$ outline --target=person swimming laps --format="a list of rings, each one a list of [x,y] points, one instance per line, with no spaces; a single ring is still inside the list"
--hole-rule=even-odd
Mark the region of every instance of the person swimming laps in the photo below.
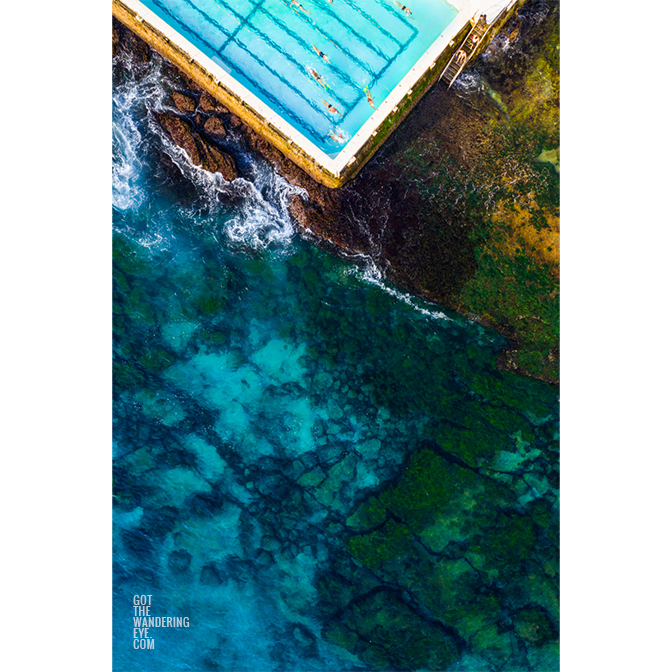
[[[309,67],[308,71],[315,80],[326,90],[329,88],[322,76],[319,75],[314,69]]]
[[[397,0],[394,0],[395,5],[396,5],[405,13],[410,17],[412,15],[410,9]]]
[[[377,109],[374,104],[374,102],[370,91],[367,85],[364,89],[365,95],[366,93],[367,100],[372,108],[375,110]]]
[[[326,63],[330,63],[328,56],[313,44],[311,45],[316,52]]]
[[[301,11],[307,14],[310,14],[310,11],[306,10],[298,1],[299,0],[291,0],[290,4],[290,8],[295,7],[296,7]]]
[[[337,114],[342,117],[343,115],[332,105],[327,101],[323,99],[322,98],[322,103],[326,106],[328,111],[332,114]]]

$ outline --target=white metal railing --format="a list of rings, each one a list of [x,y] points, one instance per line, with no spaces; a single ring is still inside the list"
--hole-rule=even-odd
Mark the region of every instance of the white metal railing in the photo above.
[[[485,17],[486,28],[480,37],[477,44],[471,49],[469,53],[451,78],[447,83],[449,88],[454,82],[464,69],[471,57],[485,37],[490,29],[496,22],[500,18],[503,13],[507,12],[515,5],[518,0],[512,0],[507,4],[502,2],[491,5],[487,10],[475,13],[472,19],[473,27],[465,39],[460,48],[452,57],[440,75],[439,80],[443,80],[445,74],[455,62],[454,60],[460,52],[465,53],[462,47],[467,43],[479,24],[481,15]],[[487,21],[487,14],[491,9],[501,7],[492,20]]]

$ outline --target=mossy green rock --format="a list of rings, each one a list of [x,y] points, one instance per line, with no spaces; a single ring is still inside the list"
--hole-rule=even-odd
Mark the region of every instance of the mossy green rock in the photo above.
[[[553,629],[551,623],[542,609],[537,607],[532,607],[524,609],[516,615],[514,621],[516,634],[523,639],[531,644],[538,645],[542,644],[554,637]]]
[[[474,472],[449,463],[431,450],[423,449],[412,456],[399,481],[395,486],[385,491],[380,497],[381,503],[389,510],[404,521],[414,532],[419,533],[428,525],[435,521],[437,514],[449,510],[459,501],[463,500],[478,478]],[[461,508],[466,508],[470,504],[462,502]]]
[[[387,517],[387,511],[383,505],[377,497],[372,497],[367,500],[346,520],[346,524],[355,531],[362,532],[378,526],[384,522]]]
[[[497,569],[510,571],[530,555],[535,541],[535,525],[531,518],[514,513],[505,513],[501,511],[497,511],[474,536],[473,541],[470,545],[468,556],[473,565],[480,569]]]
[[[500,604],[496,597],[479,594],[478,587],[481,582],[478,573],[463,559],[452,560],[444,559],[423,568],[423,572],[418,572],[417,580],[408,587],[419,600],[425,609],[435,618],[445,624],[456,628],[466,640],[487,623],[495,622],[500,612]]]
[[[495,625],[491,624],[484,627],[473,636],[470,641],[470,648],[472,652],[478,654],[486,659],[495,669],[499,669],[504,662],[511,657],[515,645],[515,641],[511,633],[500,633]]]
[[[389,591],[381,590],[369,594],[360,600],[354,601],[346,610],[345,616],[350,630],[358,635],[357,641],[335,628],[325,630],[325,637],[336,643],[346,643],[355,648],[346,647],[375,669],[428,670],[443,670],[458,658],[458,648],[448,632],[439,625],[424,619]]]
[[[390,565],[394,565],[394,561],[403,561],[408,558],[412,545],[411,532],[407,526],[393,521],[388,521],[385,525],[367,535],[352,537],[347,543],[347,548],[354,558],[367,568],[377,569],[384,565],[391,569]]]

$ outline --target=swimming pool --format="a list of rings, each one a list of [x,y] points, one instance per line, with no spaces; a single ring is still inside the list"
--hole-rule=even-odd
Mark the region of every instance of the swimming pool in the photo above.
[[[277,0],[143,0],[143,4],[237,81],[330,158],[336,157],[399,83],[458,15],[458,10],[446,0]]]

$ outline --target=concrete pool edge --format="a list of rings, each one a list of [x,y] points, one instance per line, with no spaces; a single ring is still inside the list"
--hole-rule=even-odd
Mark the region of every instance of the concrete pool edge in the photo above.
[[[332,158],[327,155],[219,66],[138,0],[113,0],[113,15],[156,51],[172,63],[238,117],[247,125],[318,182],[330,188],[340,188],[356,175],[438,79],[443,68],[464,40],[472,25],[471,19],[478,16],[479,0],[459,0],[450,4],[462,6],[458,14],[337,156]],[[503,23],[523,0],[500,1],[496,4],[506,9],[490,27]],[[479,54],[497,31],[490,30],[489,38],[478,50]]]

